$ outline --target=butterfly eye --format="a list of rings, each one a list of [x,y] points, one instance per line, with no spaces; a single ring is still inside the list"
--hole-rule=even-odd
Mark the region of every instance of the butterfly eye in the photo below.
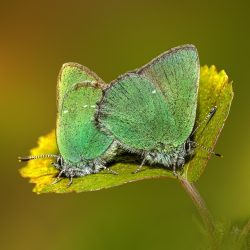
[[[57,160],[57,164],[60,166],[64,165],[63,164],[63,158],[62,157],[58,157]]]
[[[194,143],[190,140],[191,139],[187,140],[184,146],[185,148],[185,152],[186,150],[187,155],[192,154],[195,147]]]

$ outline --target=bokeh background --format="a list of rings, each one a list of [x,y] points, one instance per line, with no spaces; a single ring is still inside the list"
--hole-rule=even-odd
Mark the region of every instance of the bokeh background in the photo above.
[[[56,111],[56,83],[57,75],[62,64],[71,61],[80,63],[90,68],[107,82],[115,78],[120,74],[144,64],[160,53],[172,47],[187,43],[195,43],[199,52],[201,64],[214,64],[220,69],[225,69],[234,83],[235,96],[230,115],[215,149],[224,155],[224,159],[212,158],[197,186],[215,217],[241,225],[250,217],[250,165],[249,161],[250,139],[249,127],[250,123],[249,99],[250,91],[249,70],[250,18],[248,1],[170,1],[166,0],[142,1],[135,0],[119,1],[75,0],[45,1],[0,1],[0,54],[1,160],[1,233],[1,249],[21,250],[40,249],[165,249],[196,249],[202,238],[197,222],[198,218],[195,208],[185,192],[175,180],[149,180],[91,193],[59,195],[52,194],[39,196],[31,192],[32,186],[27,180],[20,177],[18,170],[21,165],[17,161],[17,155],[27,155],[31,147],[35,146],[38,136],[45,134],[55,127]]]

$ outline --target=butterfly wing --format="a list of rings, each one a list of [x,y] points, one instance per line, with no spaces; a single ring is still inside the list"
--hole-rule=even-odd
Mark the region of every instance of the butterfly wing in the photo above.
[[[94,116],[96,109],[96,103],[101,99],[102,91],[100,84],[104,84],[102,80],[89,70],[81,65],[71,63],[64,65],[59,76],[58,85],[58,108],[57,127],[56,131],[57,135],[57,142],[60,153],[64,159],[73,162],[78,162],[82,159],[91,160],[101,156],[105,152],[112,142],[112,139],[97,129],[94,123]]]
[[[197,97],[199,73],[199,65],[197,52],[194,46],[187,45],[170,50],[163,54],[142,68],[132,73],[122,76],[112,83],[110,87],[105,90],[105,94],[99,106],[98,118],[102,127],[128,148],[147,150],[153,149],[158,145],[162,143],[166,145],[177,146],[183,143],[189,136],[193,128],[195,117],[197,102]]]
[[[146,149],[148,150],[154,147],[157,141],[161,140],[163,135],[162,130],[156,128],[161,128],[168,124],[173,124],[173,120],[168,115],[168,108],[165,104],[164,99],[159,90],[156,90],[152,83],[145,78],[135,74],[128,74],[114,82],[111,87],[107,89],[99,107],[99,122],[119,140],[122,144],[126,145],[130,148],[139,149]]]
[[[64,95],[75,86],[75,84],[82,82],[97,83],[100,85],[105,84],[101,78],[100,78],[93,72],[86,67],[82,65],[75,63],[70,63],[64,63],[59,73],[57,84],[57,102],[58,110],[62,109],[61,108],[61,105]]]
[[[164,97],[170,112],[174,120],[174,129],[166,130],[166,134],[164,136],[165,143],[170,143],[176,146],[182,144],[188,137],[193,130],[196,114],[198,89],[200,68],[198,54],[194,45],[185,45],[174,48],[161,55],[137,71],[138,74],[147,78],[156,86],[160,89]],[[170,137],[172,141],[168,141]]]

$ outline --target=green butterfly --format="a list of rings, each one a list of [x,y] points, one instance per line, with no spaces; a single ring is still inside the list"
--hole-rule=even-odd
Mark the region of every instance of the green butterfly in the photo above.
[[[97,75],[85,67],[75,63],[68,63],[63,65],[58,78],[57,93],[57,105],[58,111],[57,115],[56,132],[57,145],[59,150],[60,155],[45,155],[22,157],[18,158],[23,161],[41,158],[55,158],[56,162],[52,164],[60,171],[58,177],[54,183],[56,183],[62,175],[70,178],[69,186],[72,182],[72,178],[99,172],[102,169],[106,169],[105,165],[107,161],[111,160],[116,153],[117,145],[112,138],[96,128],[94,121],[94,115],[96,111],[96,104],[101,98],[103,89],[106,85]]]
[[[161,164],[175,172],[176,169],[181,169],[189,156],[193,154],[194,144],[191,139],[191,135],[195,124],[200,67],[198,55],[196,48],[192,45],[186,45],[174,48],[162,54],[138,70],[124,74],[110,84],[104,91],[104,95],[99,104],[99,108],[96,116],[97,122],[102,130],[115,139],[125,149],[139,154],[143,156],[143,161],[141,166],[147,161],[152,164],[157,163]]]

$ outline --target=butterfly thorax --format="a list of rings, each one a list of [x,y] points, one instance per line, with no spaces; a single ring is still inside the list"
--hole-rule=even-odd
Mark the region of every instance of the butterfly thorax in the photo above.
[[[98,159],[93,160],[89,160],[83,159],[81,161],[77,162],[71,162],[64,159],[62,158],[64,157],[59,156],[56,163],[53,163],[53,164],[56,168],[62,172],[63,172],[62,175],[66,177],[78,177],[87,175],[95,173],[98,173],[100,170],[105,168],[105,162],[102,161]]]
[[[190,157],[193,154],[194,150],[192,142],[191,142],[189,138],[186,142],[176,147],[170,145],[166,145],[160,144],[155,150],[148,152],[145,153],[145,158],[149,163],[154,164],[160,164],[169,169],[181,169]]]

